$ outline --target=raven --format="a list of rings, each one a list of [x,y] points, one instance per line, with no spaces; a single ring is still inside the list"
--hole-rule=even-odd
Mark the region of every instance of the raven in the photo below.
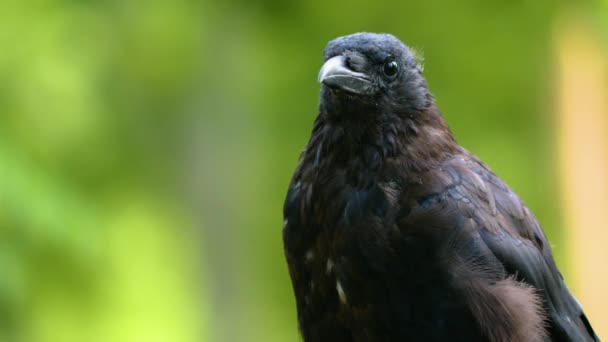
[[[390,341],[599,341],[579,304],[567,288],[553,258],[550,245],[538,221],[513,191],[481,161],[457,143],[436,106],[415,56],[407,46],[390,34],[357,33],[332,40],[324,50],[324,63],[319,74],[321,85],[319,110],[310,139],[300,158],[286,195],[283,234],[284,249],[295,294],[300,331],[305,342]]]

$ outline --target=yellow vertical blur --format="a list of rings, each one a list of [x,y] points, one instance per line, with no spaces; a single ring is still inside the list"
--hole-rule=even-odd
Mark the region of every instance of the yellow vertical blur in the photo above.
[[[165,204],[153,203],[148,196],[134,196],[130,194],[114,201],[118,208],[108,224],[108,231],[106,243],[107,263],[103,270],[104,278],[100,282],[104,288],[100,331],[98,341],[133,342],[160,342],[169,341],[184,342],[207,341],[204,335],[206,319],[205,313],[201,306],[203,299],[200,295],[202,288],[197,275],[199,270],[196,264],[195,246],[188,235],[190,224],[183,219],[184,215],[176,214],[167,209]]]
[[[589,26],[578,20],[563,17],[557,23],[558,98],[558,134],[560,181],[563,193],[562,202],[566,224],[566,239],[569,250],[569,271],[573,279],[573,289],[584,308],[598,336],[608,336],[608,292],[606,288],[608,284],[608,249],[606,245],[608,241],[608,57],[606,47]]]

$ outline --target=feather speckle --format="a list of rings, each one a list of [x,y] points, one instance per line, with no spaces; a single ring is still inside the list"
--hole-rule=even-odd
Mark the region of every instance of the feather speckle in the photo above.
[[[338,294],[340,301],[343,304],[347,304],[347,298],[343,288],[339,280],[336,283],[336,290]]]

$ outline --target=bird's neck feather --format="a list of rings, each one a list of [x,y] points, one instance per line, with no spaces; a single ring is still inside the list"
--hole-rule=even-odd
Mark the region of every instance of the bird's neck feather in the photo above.
[[[330,116],[321,112],[314,124],[312,135],[304,156],[318,172],[330,172],[340,169],[346,169],[352,172],[366,172],[372,175],[383,167],[388,162],[396,164],[408,174],[416,174],[437,166],[442,161],[459,152],[460,148],[435,105],[434,104],[423,110],[409,115],[389,113],[376,113],[367,117]]]

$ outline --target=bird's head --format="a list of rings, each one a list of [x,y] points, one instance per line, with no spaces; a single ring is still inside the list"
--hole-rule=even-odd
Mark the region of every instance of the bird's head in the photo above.
[[[422,75],[422,70],[411,50],[397,38],[390,34],[356,33],[351,35],[337,38],[329,42],[324,51],[324,64],[319,73],[318,80],[322,83],[321,90],[321,105],[328,112],[340,114],[346,111],[351,113],[358,108],[367,113],[371,107],[386,109],[399,113],[408,114],[426,109],[431,103],[431,97],[427,88],[426,82]]]

